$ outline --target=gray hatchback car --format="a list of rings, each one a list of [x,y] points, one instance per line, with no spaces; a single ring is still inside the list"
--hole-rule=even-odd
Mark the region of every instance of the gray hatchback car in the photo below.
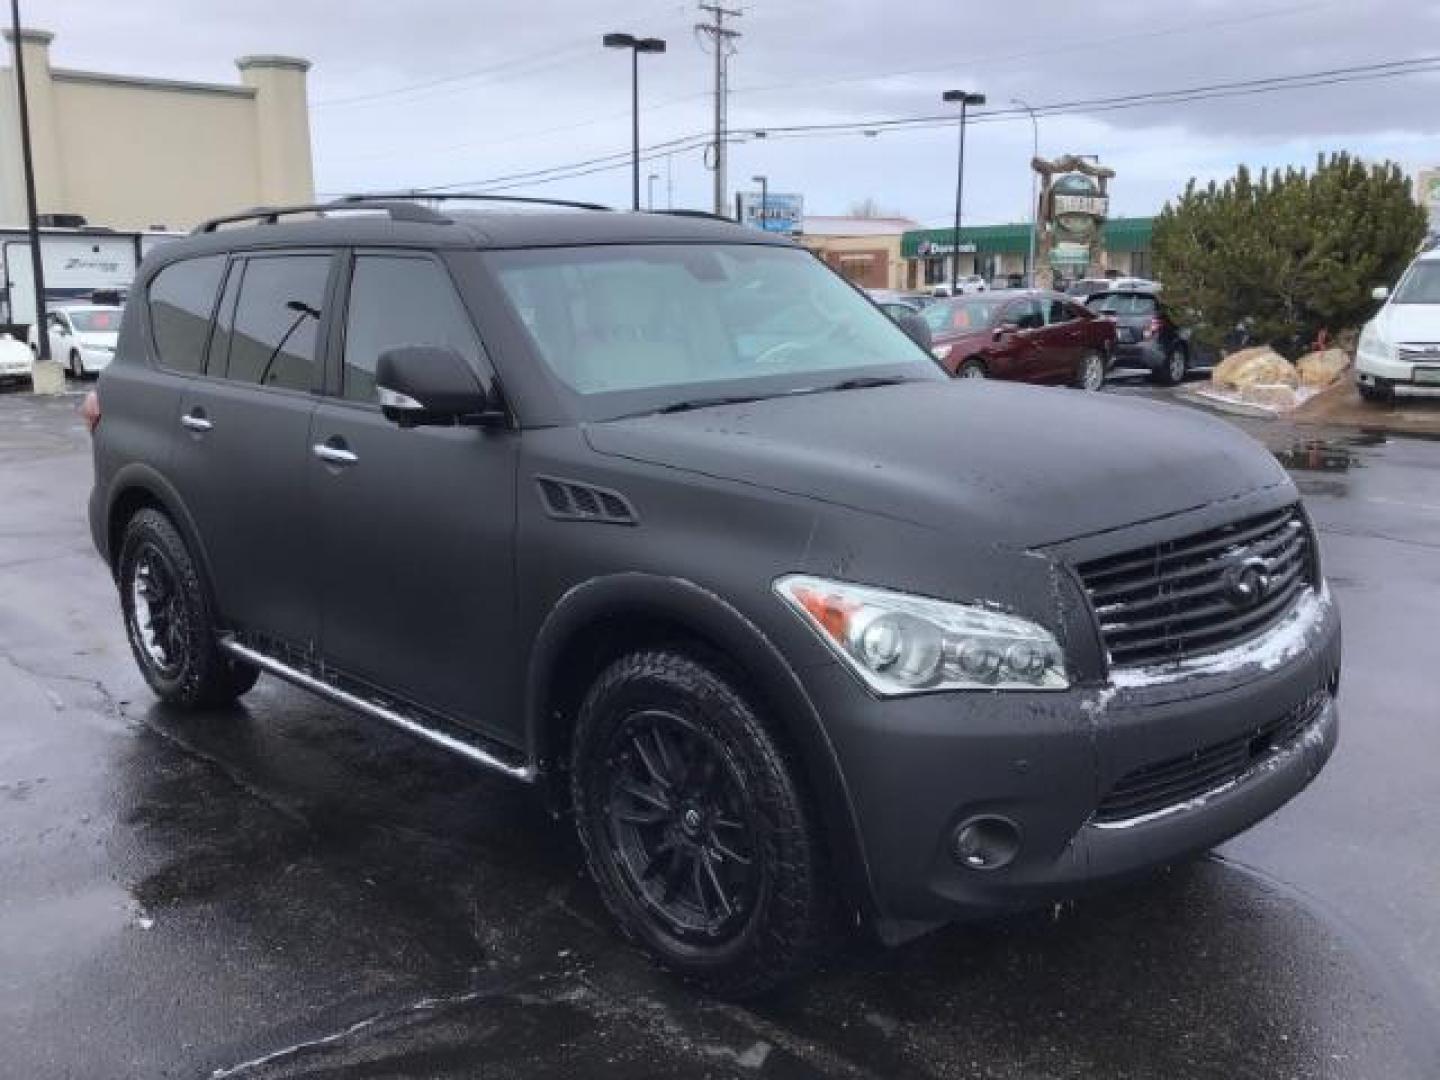
[[[557,208],[533,211],[375,198],[214,221],[146,258],[126,308],[117,354],[86,408],[94,436],[93,537],[113,572],[134,658],[160,699],[189,710],[233,703],[265,671],[537,788],[576,825],[601,895],[621,927],[676,971],[726,995],[756,994],[806,969],[831,933],[858,920],[892,944],[946,921],[1032,906],[1204,851],[1277,809],[1316,776],[1335,744],[1341,634],[1312,529],[1289,477],[1262,448],[1226,424],[1182,408],[950,377],[863,295],[791,242],[706,217]]]

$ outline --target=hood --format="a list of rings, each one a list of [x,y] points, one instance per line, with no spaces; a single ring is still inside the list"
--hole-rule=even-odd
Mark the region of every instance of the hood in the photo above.
[[[1020,549],[1040,546],[1180,512],[1290,481],[1273,456],[1229,424],[1191,409],[1111,396],[976,380],[957,380],[783,397],[745,404],[591,424],[585,435],[597,452],[760,486],[965,535],[969,540]]]
[[[1440,304],[1397,304],[1392,302],[1385,305],[1376,317],[1376,328],[1384,339],[1392,343],[1440,343]]]

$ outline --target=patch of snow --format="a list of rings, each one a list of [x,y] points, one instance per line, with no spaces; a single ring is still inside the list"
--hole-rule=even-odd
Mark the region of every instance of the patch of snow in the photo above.
[[[1092,695],[1081,700],[1080,709],[1088,717],[1093,720],[1103,716],[1106,712],[1110,702],[1118,694],[1118,689],[1114,686],[1108,686],[1097,691]]]
[[[1122,689],[1142,688],[1194,677],[1232,673],[1252,668],[1272,672],[1306,650],[1311,636],[1333,603],[1327,584],[1319,594],[1309,588],[1288,615],[1264,634],[1259,637],[1216,653],[1173,664],[1112,670],[1112,686]]]

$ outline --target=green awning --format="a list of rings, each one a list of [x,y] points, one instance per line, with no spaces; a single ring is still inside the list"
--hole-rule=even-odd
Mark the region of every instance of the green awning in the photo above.
[[[992,254],[1025,254],[1029,252],[1030,228],[1029,223],[1013,223],[1001,225],[965,226],[960,231],[961,253]],[[1149,250],[1153,218],[1113,218],[1104,225],[1104,248],[1111,253]],[[902,235],[901,254],[906,259],[948,255],[952,250],[953,229],[941,228],[908,231]]]

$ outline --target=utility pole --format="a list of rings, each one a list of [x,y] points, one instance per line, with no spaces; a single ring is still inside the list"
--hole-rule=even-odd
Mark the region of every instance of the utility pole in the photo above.
[[[741,10],[725,8],[721,3],[701,3],[697,6],[711,15],[714,23],[697,23],[694,29],[710,38],[710,45],[714,53],[714,95],[715,127],[713,145],[714,188],[713,213],[725,217],[727,208],[726,139],[728,80],[728,58],[735,48],[734,41],[742,35],[737,31],[726,27],[723,21],[727,18],[739,18],[742,14]]]
[[[18,113],[27,203],[28,228],[35,299],[35,322],[40,362],[51,361],[45,297],[45,286],[31,145],[28,106],[28,97],[24,72],[21,23],[18,0],[11,0],[13,63],[17,84]],[[10,316],[14,320],[13,307]]]
[[[1020,106],[1028,112],[1032,125],[1032,155],[1030,172],[1032,181],[1031,190],[1029,249],[1026,278],[1027,287],[1035,288],[1036,239],[1038,223],[1038,196],[1036,188],[1038,174],[1033,166],[1038,157],[1038,123],[1034,109],[1022,99],[1012,98],[1012,103]]]

